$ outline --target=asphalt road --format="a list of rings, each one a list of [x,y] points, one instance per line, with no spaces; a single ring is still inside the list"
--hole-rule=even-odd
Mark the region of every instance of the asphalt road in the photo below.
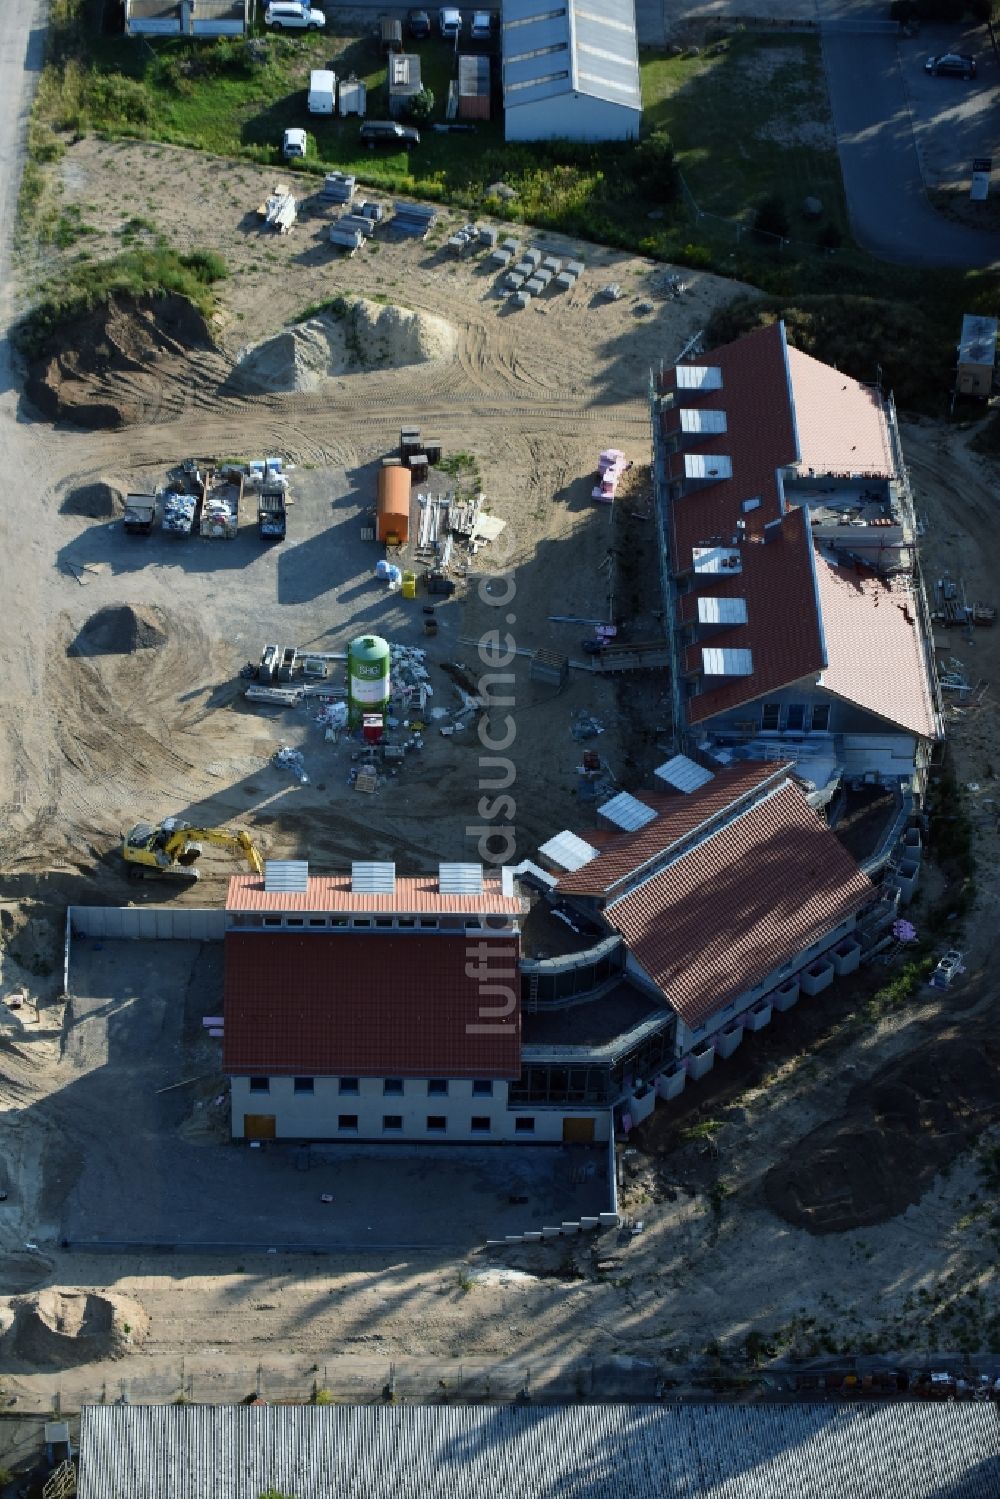
[[[939,123],[929,117],[935,106],[922,96],[923,75],[916,76],[913,92],[901,66],[898,36],[864,28],[871,22],[884,20],[884,11],[865,3],[829,0],[822,25],[823,52],[848,206],[854,231],[860,243],[877,257],[902,264],[983,266],[1000,263],[1000,236],[946,220],[932,208],[926,196],[914,134],[914,120],[922,134],[952,129],[947,118],[952,103],[948,80],[932,80],[941,86]],[[927,51],[946,50],[954,42],[935,36],[922,36],[916,46]],[[910,64],[914,43],[906,43],[905,58]]]

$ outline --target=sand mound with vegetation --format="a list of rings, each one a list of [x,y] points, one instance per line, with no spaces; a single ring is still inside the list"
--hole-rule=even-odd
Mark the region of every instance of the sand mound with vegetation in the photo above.
[[[38,1292],[11,1299],[8,1329],[2,1341],[5,1350],[21,1361],[36,1366],[64,1366],[96,1360],[121,1357],[143,1342],[148,1331],[149,1320],[142,1306],[132,1298],[114,1293],[98,1293],[58,1288],[47,1288]]]
[[[363,370],[401,368],[417,364],[450,360],[454,356],[457,340],[455,328],[441,317],[361,299],[349,303],[339,299],[330,308],[243,351],[238,359],[232,380],[243,391],[270,393],[311,391],[326,379]]]
[[[90,617],[83,626],[69,648],[69,654],[79,656],[112,655],[126,655],[138,650],[154,649],[166,644],[168,633],[161,611],[151,607],[123,605],[103,608]]]
[[[67,421],[84,428],[118,428],[151,418],[174,404],[167,394],[175,383],[183,389],[195,381],[198,370],[194,356],[213,347],[205,321],[196,307],[180,295],[146,296],[138,297],[112,297],[78,318],[55,328],[30,360],[26,389],[29,399],[52,421]]]

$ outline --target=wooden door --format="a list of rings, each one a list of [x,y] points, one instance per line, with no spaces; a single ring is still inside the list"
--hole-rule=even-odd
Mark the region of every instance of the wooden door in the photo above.
[[[563,1121],[563,1143],[573,1143],[590,1144],[594,1143],[595,1125],[595,1119],[591,1117],[566,1117]]]
[[[272,1140],[276,1138],[276,1116],[265,1114],[244,1114],[244,1137],[249,1140]]]

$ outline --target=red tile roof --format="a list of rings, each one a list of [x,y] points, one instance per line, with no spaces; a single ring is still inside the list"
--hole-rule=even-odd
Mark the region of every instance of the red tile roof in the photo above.
[[[940,737],[915,603],[910,593],[888,585],[868,570],[835,566],[818,552],[817,571],[823,623],[829,664],[819,680],[825,689],[927,739]]]
[[[596,858],[578,870],[563,876],[557,886],[559,893],[611,897],[619,885],[699,829],[704,827],[735,804],[757,792],[768,782],[780,779],[786,772],[785,764],[772,762],[754,763],[719,771],[715,778],[690,794],[674,793],[670,795],[639,793],[640,799],[660,813],[657,820],[634,832],[621,833],[607,843]]]
[[[872,899],[874,887],[790,781],[744,814],[607,908],[605,917],[624,937],[637,962],[663,991],[668,1001],[688,1025],[695,1029]]]
[[[446,914],[478,913],[517,916],[528,908],[520,897],[503,895],[499,878],[484,877],[482,894],[440,895],[437,875],[395,879],[395,894],[352,893],[350,874],[309,877],[306,892],[267,892],[264,888],[264,877],[253,874],[238,874],[230,878],[226,907],[227,911],[240,911],[337,913]]]
[[[685,703],[688,722],[698,723],[822,670],[825,660],[818,612],[810,530],[806,513],[796,508],[766,530],[764,541],[746,542],[741,545],[742,571],[734,575],[709,575],[680,600],[680,619],[697,618],[698,596],[743,597],[747,607],[747,623],[702,631],[684,653],[683,667],[690,672],[701,672],[703,647],[748,648],[752,654],[752,674],[745,676],[720,677],[702,676],[700,692]]]
[[[798,456],[788,376],[783,325],[777,322],[699,357],[697,364],[722,368],[722,389],[704,391],[677,389],[675,369],[665,371],[663,386],[676,391],[674,407],[663,412],[662,421],[665,434],[680,430],[680,408],[720,410],[726,412],[727,432],[690,434],[679,452],[666,459],[670,479],[684,478],[684,454],[724,455],[732,458],[733,478],[697,488],[671,505],[675,572],[689,564],[693,547],[716,535],[728,543],[738,519],[746,519],[748,534],[757,534],[781,513],[775,470],[796,461]],[[759,508],[743,514],[742,501],[760,496]]]
[[[516,1078],[520,1070],[519,940],[497,937],[497,957],[489,962],[484,984],[465,969],[478,961],[477,946],[463,937],[383,933],[278,933],[226,934],[223,1069],[230,1074],[280,1075]],[[486,992],[491,985],[509,986],[515,995],[513,1013],[502,1018],[503,997]],[[485,1024],[502,1028],[481,1033],[473,1028]]]
[[[800,467],[818,474],[861,474],[871,477],[892,477],[895,473],[887,426],[878,389],[863,384],[794,347],[788,346],[788,358],[800,448]]]

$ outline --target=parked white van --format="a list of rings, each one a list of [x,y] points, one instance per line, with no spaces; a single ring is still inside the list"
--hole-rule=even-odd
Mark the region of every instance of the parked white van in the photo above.
[[[326,17],[324,12],[313,8],[302,0],[271,0],[265,10],[264,20],[267,25],[280,29],[303,29],[316,30],[323,29],[326,24]]]
[[[336,74],[330,70],[313,70],[310,74],[310,84],[307,105],[308,111],[313,114],[330,115],[334,113],[336,93]]]

